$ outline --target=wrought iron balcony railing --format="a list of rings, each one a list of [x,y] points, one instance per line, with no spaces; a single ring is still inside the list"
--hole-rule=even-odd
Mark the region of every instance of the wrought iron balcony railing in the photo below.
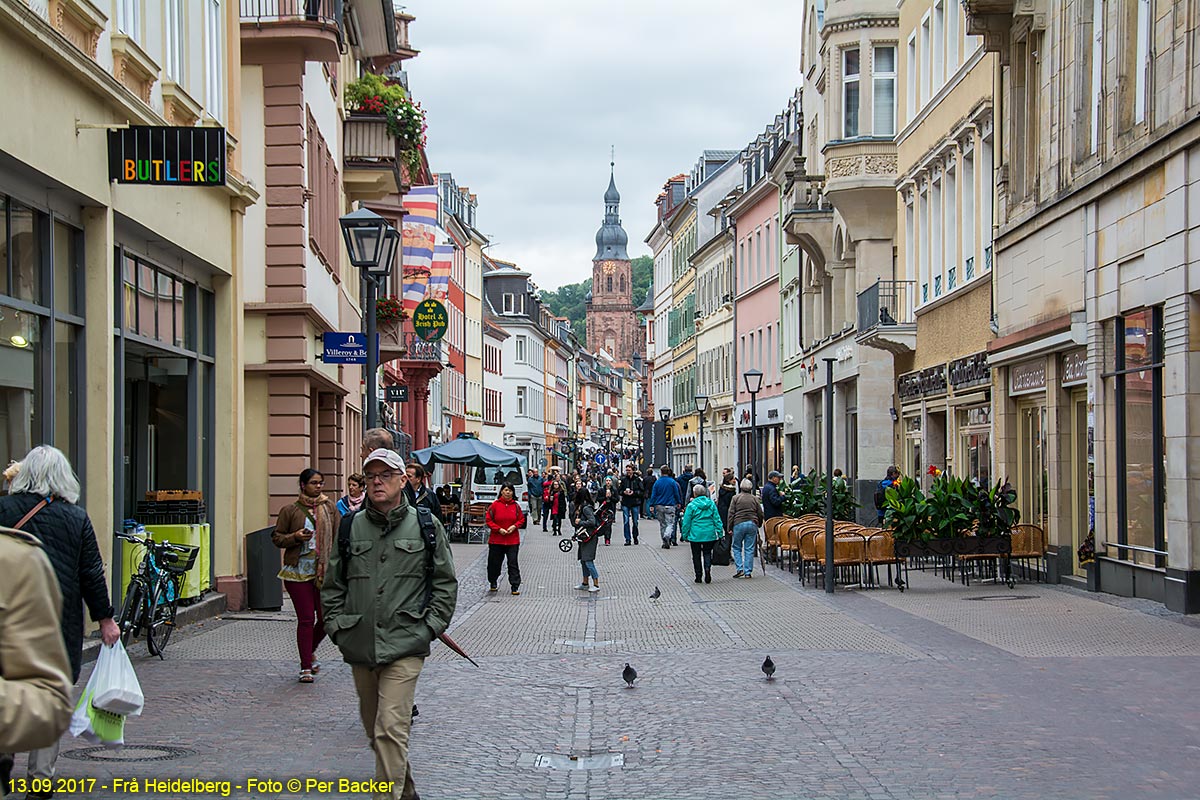
[[[872,286],[860,293],[857,298],[858,312],[858,333],[862,333],[877,326],[909,325],[915,323],[914,304],[915,281],[901,281],[879,280]]]

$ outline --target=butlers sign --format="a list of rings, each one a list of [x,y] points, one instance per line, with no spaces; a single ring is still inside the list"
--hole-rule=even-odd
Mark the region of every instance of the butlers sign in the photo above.
[[[125,129],[109,130],[108,147],[110,180],[126,184],[185,186],[222,186],[226,184],[225,129],[213,127],[176,127],[132,126]]]

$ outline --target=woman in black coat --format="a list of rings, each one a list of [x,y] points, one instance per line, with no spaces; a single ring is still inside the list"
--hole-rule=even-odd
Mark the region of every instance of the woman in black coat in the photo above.
[[[593,504],[592,497],[586,488],[579,488],[574,500],[572,522],[577,531],[576,535],[579,540],[578,558],[582,572],[582,582],[574,588],[580,590],[586,590],[592,593],[598,592],[598,572],[594,563],[600,536],[598,519]],[[593,585],[587,585],[590,579]]]
[[[728,528],[727,518],[730,504],[738,489],[736,477],[731,469],[727,468],[724,470],[722,482],[719,487],[716,500],[719,514],[723,525]]]
[[[106,582],[103,563],[93,527],[85,510],[76,504],[80,495],[79,483],[66,456],[56,448],[44,444],[34,448],[18,466],[18,473],[11,479],[10,494],[0,498],[0,526],[17,527],[40,540],[57,577],[62,597],[61,631],[71,668],[73,682],[78,681],[82,663],[83,609],[85,603],[93,620],[99,623],[102,639],[106,645],[116,644],[120,636]],[[56,742],[51,747],[31,752],[29,759],[30,778],[52,779],[58,751]]]

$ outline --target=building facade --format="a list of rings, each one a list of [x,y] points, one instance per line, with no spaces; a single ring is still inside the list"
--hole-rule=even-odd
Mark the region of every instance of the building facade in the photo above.
[[[1200,221],[1195,199],[1200,178],[1200,65],[1196,51],[1198,3],[1149,0],[1125,3],[984,3],[967,0],[967,27],[999,61],[998,82],[1006,100],[996,122],[995,297],[997,336],[990,344],[996,462],[1018,487],[1024,520],[1044,527],[1052,549],[1051,569],[1060,576],[1080,571],[1078,548],[1093,530],[1097,559],[1086,571],[1093,589],[1156,599],[1176,611],[1200,612],[1200,485],[1193,473],[1198,413],[1196,371],[1197,259],[1194,246]]]
[[[593,259],[592,286],[586,301],[586,325],[587,349],[592,352],[604,350],[618,360],[631,360],[638,347],[636,319],[634,315],[632,269],[627,250],[628,237],[621,225],[619,212],[620,196],[615,184],[615,175],[610,175],[610,184],[604,195],[605,211],[603,223],[596,235],[596,252]]]

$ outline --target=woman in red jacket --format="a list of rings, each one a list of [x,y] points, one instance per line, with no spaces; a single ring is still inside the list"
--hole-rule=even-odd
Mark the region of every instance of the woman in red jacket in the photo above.
[[[487,571],[490,592],[498,592],[497,585],[503,561],[507,558],[508,574],[512,595],[519,595],[520,577],[518,562],[518,554],[520,543],[520,530],[525,524],[525,516],[516,500],[514,487],[508,482],[501,486],[499,497],[490,505],[486,514],[486,522],[490,532],[488,544],[489,549]]]

